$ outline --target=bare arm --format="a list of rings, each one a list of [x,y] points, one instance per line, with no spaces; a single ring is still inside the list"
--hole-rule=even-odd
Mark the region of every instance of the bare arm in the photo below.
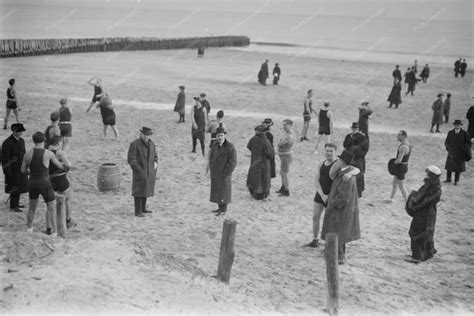
[[[91,82],[96,78],[98,77],[96,76],[94,76],[88,80],[87,83],[93,86],[96,86],[94,85],[96,84]]]
[[[333,118],[332,111],[328,111],[328,116],[330,128],[330,135],[333,135]]]
[[[49,150],[45,150],[44,158],[43,159],[43,163],[45,166],[48,165],[48,168],[51,162],[59,168],[62,169],[64,169],[64,164],[62,163],[58,160],[53,152]],[[49,163],[44,163],[47,162],[48,162],[49,160]]]
[[[192,125],[193,129],[196,129],[197,127],[197,125],[194,118],[194,105],[191,109],[191,113]]]
[[[32,154],[32,150],[31,150],[26,153],[22,162],[21,169],[21,173],[27,173],[29,166]]]
[[[322,191],[322,189],[320,183],[320,169],[322,165],[325,162],[321,162],[317,167],[316,169],[315,176],[315,186],[316,190],[324,200],[325,197],[325,195]]]
[[[65,152],[63,151],[58,151],[56,154],[57,157],[59,161],[63,163],[63,165],[69,169],[72,165],[67,156]]]
[[[398,148],[398,152],[395,162],[394,160],[394,164],[400,164],[404,156],[408,153],[409,149],[407,145],[402,145],[404,146],[400,146],[399,150]]]

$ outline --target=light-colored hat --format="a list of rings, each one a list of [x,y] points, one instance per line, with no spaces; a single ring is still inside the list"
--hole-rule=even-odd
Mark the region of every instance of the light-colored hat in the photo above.
[[[425,171],[428,172],[429,172],[437,176],[440,176],[442,172],[441,171],[437,166],[431,165],[427,167],[426,167]]]

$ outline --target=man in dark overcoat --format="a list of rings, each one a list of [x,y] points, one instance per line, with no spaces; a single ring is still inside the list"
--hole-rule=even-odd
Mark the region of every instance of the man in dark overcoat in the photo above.
[[[433,133],[433,127],[437,126],[436,127],[436,132],[438,133],[442,132],[439,129],[440,124],[442,124],[443,108],[443,96],[445,96],[441,93],[437,95],[438,99],[433,103],[432,107],[433,113],[430,131],[430,133]]]
[[[354,156],[351,151],[346,150],[340,155],[340,159],[335,164],[334,168],[336,169],[335,176],[329,195],[321,233],[321,237],[324,241],[327,233],[337,233],[338,237],[338,258],[339,264],[345,263],[345,244],[351,241],[360,239],[360,232],[357,185],[355,175],[348,180],[344,178],[344,175],[354,170],[354,166],[351,166]]]
[[[266,59],[264,63],[262,63],[260,70],[258,74],[258,80],[260,84],[265,85],[266,85],[266,81],[269,76],[268,59]]]
[[[445,142],[445,146],[448,153],[446,161],[445,168],[447,171],[447,179],[443,182],[451,182],[452,171],[455,173],[454,185],[458,184],[460,176],[460,173],[465,171],[465,161],[469,161],[471,158],[471,141],[468,133],[461,128],[462,122],[458,119],[453,122],[454,129],[450,130],[447,135]]]
[[[16,212],[22,212],[20,203],[20,194],[28,192],[28,175],[20,172],[21,166],[25,152],[25,143],[22,137],[22,134],[25,129],[22,123],[11,124],[12,133],[3,143],[1,149],[2,167],[5,177],[5,193],[10,194],[10,210]]]
[[[362,197],[362,193],[365,189],[365,157],[369,149],[369,143],[366,137],[363,133],[359,131],[359,126],[358,122],[353,122],[351,127],[352,131],[351,133],[346,135],[343,144],[344,149],[351,151],[354,155],[354,160],[352,164],[360,170],[360,172],[355,179],[357,180],[358,198]]]
[[[140,137],[132,142],[129,147],[127,162],[131,166],[133,173],[132,192],[132,196],[134,196],[135,215],[139,217],[144,217],[144,213],[151,213],[152,211],[146,209],[146,202],[148,197],[154,196],[154,190],[156,178],[156,172],[158,165],[158,158],[155,145],[149,136],[153,134],[151,129],[147,127],[143,127],[140,131]]]
[[[460,59],[455,61],[457,62],[454,63],[454,69],[455,77],[459,77],[458,76],[460,72],[460,69],[462,58],[458,58]]]
[[[396,68],[393,70],[392,75],[392,76],[395,82],[395,78],[396,79],[400,82],[402,80],[402,76],[401,72],[399,68],[399,65],[396,65]]]
[[[466,112],[466,117],[468,121],[468,127],[467,131],[471,139],[474,138],[474,106],[470,106],[467,113]]]
[[[255,199],[260,200],[266,198],[269,194],[271,182],[270,174],[271,168],[271,160],[274,156],[274,150],[265,134],[267,126],[262,124],[255,127],[255,135],[250,140],[247,147],[251,152],[251,163],[248,171],[247,182],[247,186],[251,194]]]
[[[179,86],[179,91],[174,109],[175,112],[178,112],[179,116],[178,124],[179,123],[184,123],[185,121],[185,94],[184,89],[185,91],[185,86]]]
[[[235,148],[233,144],[227,141],[226,136],[226,130],[222,127],[218,127],[216,130],[216,135],[217,141],[212,145],[209,157],[209,161],[207,171],[210,171],[211,184],[210,197],[210,202],[217,203],[218,205],[218,209],[213,211],[217,216],[225,214],[227,210],[227,204],[231,202],[232,190],[232,173],[237,163],[237,157]]]

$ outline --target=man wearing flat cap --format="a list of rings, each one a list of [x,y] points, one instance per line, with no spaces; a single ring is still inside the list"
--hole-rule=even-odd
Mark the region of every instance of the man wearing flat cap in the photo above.
[[[365,157],[367,153],[369,148],[369,144],[367,138],[363,133],[359,131],[359,126],[358,122],[353,122],[351,128],[352,132],[345,137],[343,144],[344,149],[351,151],[354,155],[354,160],[353,165],[358,168],[360,172],[357,176],[357,182],[358,194],[359,198],[362,197],[362,193],[365,189],[365,163],[366,165]]]
[[[217,216],[225,214],[227,210],[227,204],[231,202],[232,190],[232,173],[237,163],[237,158],[236,151],[232,143],[228,142],[226,139],[226,130],[222,127],[218,127],[216,130],[216,137],[217,141],[213,143],[210,151],[208,165],[206,173],[210,170],[211,187],[210,194],[210,202],[217,203],[218,205],[218,209],[213,211]]]
[[[24,126],[20,123],[10,125],[12,133],[3,143],[1,149],[2,166],[5,177],[5,193],[9,194],[10,206],[11,211],[17,212],[21,212],[20,197],[21,193],[25,193],[28,192],[28,175],[21,173],[21,165],[26,151],[24,139],[22,138],[22,134],[25,130]]]
[[[247,147],[251,153],[251,160],[247,178],[247,186],[252,197],[258,200],[261,200],[269,196],[271,181],[270,173],[271,171],[271,161],[274,156],[274,150],[266,136],[267,126],[263,124],[261,124],[254,128],[255,134],[248,143]]]
[[[348,180],[343,176],[348,173],[353,173],[355,168],[352,166],[354,155],[350,150],[344,150],[332,169],[334,169],[333,176],[333,181],[327,203],[326,211],[324,217],[321,237],[324,241],[327,233],[337,233],[338,237],[338,263],[341,264],[345,263],[346,243],[360,239],[359,211],[358,208],[358,191],[355,176],[351,176]]]
[[[471,148],[471,141],[468,133],[461,128],[462,124],[461,120],[457,119],[453,122],[454,128],[448,132],[445,142],[445,146],[448,153],[446,161],[445,168],[447,171],[447,177],[444,182],[450,183],[452,179],[451,176],[454,171],[455,176],[454,181],[454,185],[458,184],[460,177],[460,173],[465,171],[465,161],[469,161],[472,157]]]
[[[156,173],[158,165],[158,158],[155,145],[149,137],[153,134],[151,129],[147,127],[143,127],[140,131],[140,137],[131,143],[129,147],[127,162],[131,166],[133,173],[132,192],[132,196],[134,196],[135,216],[140,217],[144,217],[144,213],[149,213],[153,212],[146,209],[146,202],[148,197],[154,196],[154,190],[156,178]]]
[[[436,132],[438,133],[442,132],[439,129],[440,124],[442,124],[443,114],[442,112],[443,108],[443,96],[445,96],[441,93],[437,95],[438,99],[433,103],[432,107],[433,113],[430,131],[430,133],[433,133],[433,127],[437,126],[436,127]]]

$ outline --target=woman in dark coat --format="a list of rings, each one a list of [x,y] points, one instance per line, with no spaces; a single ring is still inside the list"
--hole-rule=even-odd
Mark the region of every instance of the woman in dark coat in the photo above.
[[[449,131],[446,138],[445,142],[445,146],[448,153],[446,161],[445,168],[447,171],[447,178],[445,182],[451,182],[451,177],[453,171],[455,174],[454,184],[457,185],[460,177],[460,173],[465,171],[465,161],[469,161],[471,158],[471,141],[468,133],[461,128],[462,122],[459,120],[455,120],[453,124],[455,129]]]
[[[208,170],[210,170],[211,185],[210,196],[210,202],[217,203],[219,208],[213,212],[217,213],[216,215],[224,214],[227,210],[227,204],[231,202],[232,190],[232,173],[237,163],[236,151],[233,144],[227,141],[225,137],[226,133],[224,127],[218,127],[216,130],[216,135],[217,141],[213,143],[209,156],[209,161]]]
[[[435,229],[437,208],[436,205],[440,200],[441,194],[441,185],[440,180],[441,170],[435,166],[430,166],[425,169],[426,173],[424,183],[418,191],[412,191],[407,200],[405,209],[409,216],[413,217],[409,230],[409,234],[411,241],[411,245],[412,255],[407,257],[405,260],[412,263],[418,263],[432,258],[437,251],[434,246],[434,242],[433,238]]]
[[[247,186],[251,194],[255,199],[260,200],[265,198],[269,195],[271,182],[270,174],[271,168],[271,160],[274,156],[274,150],[265,134],[267,128],[266,125],[260,124],[255,129],[255,135],[250,140],[247,147],[251,152],[251,164],[249,168],[247,179]]]
[[[184,89],[185,91],[185,86],[179,86],[180,91],[178,94],[174,109],[174,112],[178,112],[179,116],[178,124],[179,123],[184,123],[185,121],[185,94]]]
[[[430,69],[427,63],[424,68],[423,68],[421,73],[420,76],[424,84],[425,83],[426,83],[430,73]]]
[[[407,96],[410,92],[413,97],[417,82],[421,79],[417,79],[416,77],[416,73],[413,68],[407,75],[406,80],[408,87],[406,93]]]
[[[400,81],[397,79],[395,79],[394,82],[391,92],[387,100],[389,102],[389,106],[387,107],[391,108],[393,104],[394,106],[395,104],[395,108],[398,108],[399,104],[403,103],[402,102],[401,95],[401,89],[402,89]]]

